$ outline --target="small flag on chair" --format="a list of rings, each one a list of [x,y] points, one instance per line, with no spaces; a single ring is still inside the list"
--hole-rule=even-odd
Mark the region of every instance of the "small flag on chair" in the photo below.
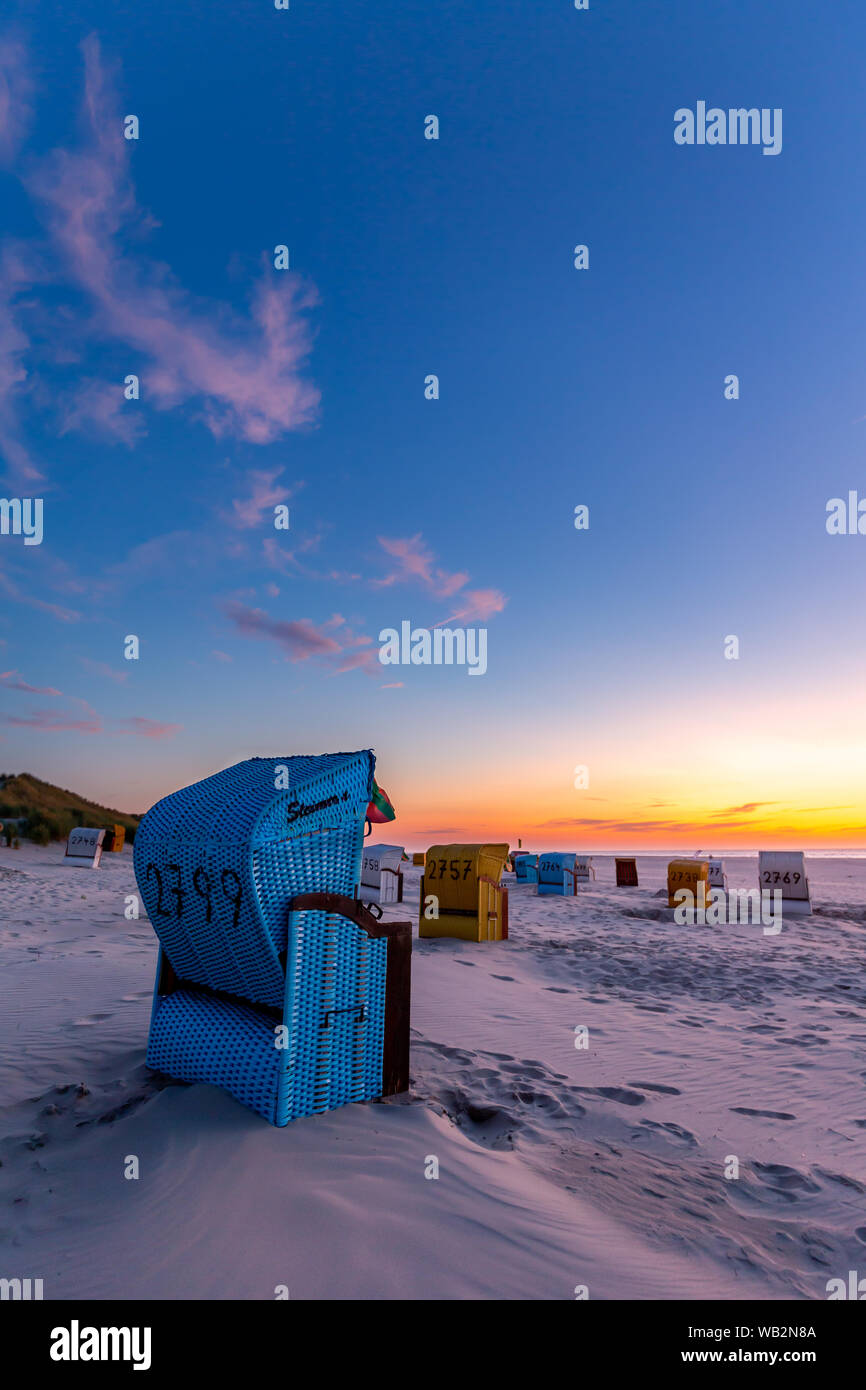
[[[373,785],[373,793],[366,812],[366,819],[372,823],[382,823],[394,820],[396,816],[396,812],[387,794],[374,780]]]

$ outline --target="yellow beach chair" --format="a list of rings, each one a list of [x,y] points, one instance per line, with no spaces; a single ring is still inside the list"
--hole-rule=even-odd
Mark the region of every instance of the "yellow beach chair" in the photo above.
[[[701,898],[701,906],[705,905],[709,897],[709,877],[710,869],[709,862],[705,860],[696,860],[678,859],[669,862],[667,872],[668,906],[673,909],[678,906],[675,893],[686,888],[692,895],[693,906]],[[704,883],[703,894],[699,892],[699,882]]]
[[[500,881],[508,853],[507,844],[454,844],[432,846],[426,851],[425,870],[421,880],[419,923],[419,937],[454,937],[471,941],[503,940],[508,938],[508,892]],[[426,915],[434,907],[438,915]],[[431,898],[436,898],[435,904],[428,903]]]

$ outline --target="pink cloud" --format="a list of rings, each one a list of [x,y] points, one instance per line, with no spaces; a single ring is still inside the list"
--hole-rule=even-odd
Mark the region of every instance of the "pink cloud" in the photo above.
[[[273,508],[278,504],[287,502],[297,490],[297,486],[293,487],[276,483],[285,469],[281,467],[273,470],[251,470],[247,476],[251,482],[251,493],[246,499],[232,499],[232,519],[234,524],[242,529],[249,529],[260,525],[264,513],[270,513],[269,521],[273,519]]]
[[[127,726],[119,729],[119,732],[133,734],[150,739],[159,739],[167,737],[182,729],[182,725],[174,723],[165,723],[138,716],[117,721],[120,726]]]
[[[48,613],[59,621],[68,623],[78,621],[81,617],[81,613],[36,598],[22,592],[9,576],[0,571],[0,589],[12,600],[32,607],[40,611]]]
[[[97,716],[86,719],[77,720],[63,714],[50,711],[38,710],[27,716],[1,716],[4,722],[13,726],[34,728],[46,732],[72,731],[89,734],[98,734],[103,732],[102,720]]]
[[[106,678],[118,683],[125,683],[128,678],[128,673],[124,671],[118,671],[114,669],[106,663],[94,661],[90,659],[81,657],[80,660],[82,666],[92,673]]]
[[[306,619],[289,621],[273,619],[259,609],[251,609],[235,601],[226,606],[226,613],[242,635],[247,637],[273,640],[286,652],[292,661],[306,660],[312,656],[333,655],[339,654],[342,649],[340,643]]]
[[[497,589],[481,589],[479,590],[466,590],[459,598],[459,606],[451,616],[435,625],[440,626],[453,622],[470,622],[476,620],[485,620],[504,608],[508,599]]]
[[[230,655],[218,649],[212,650],[211,655],[221,662],[226,663],[232,663],[233,659]]]
[[[360,582],[362,578],[361,573],[329,569],[318,570],[303,561],[298,557],[318,549],[322,540],[322,532],[316,532],[296,542],[291,550],[274,536],[266,537],[263,542],[263,550],[266,563],[273,569],[283,574],[294,576],[298,575],[316,581],[329,581],[347,584]]]
[[[27,449],[21,440],[18,410],[21,400],[29,388],[29,375],[23,363],[31,342],[19,322],[18,299],[23,286],[30,283],[31,273],[18,251],[7,248],[0,259],[0,448],[11,479],[16,481],[20,479],[26,483],[41,481],[42,474],[32,461]]]
[[[84,145],[75,151],[59,149],[28,179],[28,187],[46,210],[50,231],[74,285],[89,297],[94,315],[89,329],[103,338],[116,339],[148,359],[141,373],[143,397],[164,409],[193,401],[215,437],[231,433],[253,443],[267,443],[314,420],[320,393],[300,375],[309,351],[309,332],[304,313],[316,300],[295,274],[267,269],[252,296],[249,321],[240,321],[225,306],[193,300],[164,265],[149,260],[139,243],[131,253],[124,250],[133,238],[139,242],[154,222],[138,208],[128,173],[128,144],[122,137],[122,113],[113,99],[96,38],[85,40]]]
[[[0,162],[7,164],[12,162],[26,135],[32,113],[31,104],[33,85],[26,50],[18,40],[12,37],[4,37],[0,42]]]
[[[387,587],[399,582],[410,580],[418,581],[440,597],[447,597],[459,590],[469,579],[468,573],[449,573],[435,566],[433,553],[426,547],[419,533],[409,538],[377,538],[380,545],[397,563],[397,567],[384,577],[372,581],[376,587]]]
[[[52,687],[36,687],[20,679],[16,680],[13,677],[20,676],[19,672],[13,670],[0,674],[0,682],[7,688],[34,694],[53,696],[61,696],[63,692]]]
[[[74,430],[83,430],[90,426],[95,426],[98,433],[131,445],[143,434],[144,426],[141,414],[136,411],[136,406],[125,400],[121,383],[93,381],[77,384],[74,403],[67,405],[60,423],[59,432],[61,436]]]
[[[294,663],[314,657],[322,659],[334,667],[333,674],[342,674],[359,668],[370,674],[379,673],[381,669],[376,649],[370,636],[354,633],[340,614],[334,614],[325,622],[317,626],[307,619],[289,621],[274,619],[259,609],[252,609],[234,600],[224,610],[243,636],[275,641]]]

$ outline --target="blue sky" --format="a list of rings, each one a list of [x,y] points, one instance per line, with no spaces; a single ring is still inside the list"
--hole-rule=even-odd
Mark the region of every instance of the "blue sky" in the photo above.
[[[863,7],[767,1],[731,5],[523,2],[352,5],[295,0],[286,14],[264,1],[41,4],[9,6],[4,43],[0,433],[4,496],[44,496],[46,537],[39,548],[0,536],[0,761],[130,810],[247,754],[374,746],[406,836],[534,833],[564,846],[670,843],[710,825],[733,844],[796,835],[862,844],[863,538],[826,535],[826,500],[861,488],[866,398],[862,369]],[[457,615],[488,628],[488,672],[377,666],[378,632],[405,619],[428,627]],[[783,151],[674,144],[674,110],[697,103],[783,109]],[[275,536],[268,509],[285,497],[292,531]],[[122,401],[126,373],[141,375],[141,401]],[[272,269],[277,243],[289,245],[293,273]],[[125,634],[141,635],[141,660],[122,660]],[[122,115],[139,115],[140,140],[122,140]],[[590,531],[572,527],[575,504],[590,505]],[[574,244],[590,246],[590,270],[573,269]],[[740,661],[724,661],[723,638],[740,636]],[[575,764],[590,767],[589,792],[573,789]],[[739,374],[740,400],[723,399],[724,377]],[[440,400],[424,400],[426,374],[440,376]],[[439,141],[422,138],[427,114],[440,117]]]

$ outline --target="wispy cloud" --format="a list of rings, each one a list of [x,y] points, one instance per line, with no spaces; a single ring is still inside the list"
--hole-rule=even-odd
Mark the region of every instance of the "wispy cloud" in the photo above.
[[[139,716],[118,720],[118,732],[132,734],[149,739],[160,739],[165,738],[181,730],[183,726],[179,724],[161,722]]]
[[[387,587],[410,580],[418,582],[439,597],[448,597],[464,586],[469,578],[469,574],[458,572],[449,573],[436,565],[434,555],[419,534],[406,538],[394,538],[378,537],[378,543],[397,564],[385,575],[372,581],[374,587]]]
[[[22,360],[30,344],[13,307],[26,277],[50,280],[54,299],[65,291],[84,296],[89,313],[69,310],[63,320],[66,355],[76,341],[120,342],[141,360],[142,397],[159,409],[188,406],[215,436],[233,435],[254,444],[266,444],[315,421],[320,393],[303,375],[311,345],[307,314],[317,296],[295,273],[274,271],[265,258],[244,317],[222,302],[193,297],[166,266],[147,255],[146,240],[156,221],[139,207],[129,173],[129,144],[123,139],[122,114],[96,37],[84,41],[84,90],[81,114],[81,144],[59,149],[30,167],[22,179],[47,227],[47,240],[39,253],[40,275],[8,251],[0,273],[0,441],[10,465],[26,476],[33,469],[11,415],[28,375]],[[140,428],[140,417],[124,408],[121,385],[90,380],[77,382],[75,399],[61,407],[60,432],[90,427],[131,444]],[[33,89],[22,45],[9,39],[0,43],[0,158],[13,159],[28,121]]]
[[[125,683],[128,679],[128,672],[114,669],[107,663],[92,660],[85,657],[78,658],[82,666],[91,673],[111,680],[117,683]]]
[[[66,713],[43,710],[38,710],[24,716],[2,715],[3,722],[12,726],[33,728],[45,732],[60,732],[71,731],[88,734],[98,734],[104,731],[101,719],[96,715],[77,719]]]
[[[93,313],[92,331],[104,338],[117,339],[147,358],[141,381],[149,399],[164,409],[193,401],[213,435],[235,434],[253,443],[266,443],[313,420],[320,393],[300,375],[309,351],[309,332],[303,313],[316,298],[293,273],[265,271],[252,295],[249,324],[237,320],[224,305],[194,301],[163,264],[150,261],[141,245],[127,251],[133,237],[140,241],[153,223],[138,207],[127,169],[128,146],[122,137],[122,117],[95,36],[84,42],[85,80],[82,119],[85,140],[78,150],[57,149],[28,180],[28,187],[47,214],[49,229],[73,284],[88,296]]]
[[[22,438],[20,416],[20,407],[29,388],[29,375],[24,361],[31,345],[29,337],[22,325],[18,301],[23,289],[31,283],[32,271],[18,249],[6,247],[0,257],[0,447],[9,480],[13,485],[39,482],[43,475],[34,463]]]
[[[230,602],[226,607],[226,613],[242,636],[275,641],[292,661],[306,660],[313,656],[336,655],[342,651],[341,645],[329,634],[306,619],[288,621],[269,617],[263,610],[250,608],[238,602]]]
[[[0,674],[0,683],[7,688],[28,693],[51,696],[61,696],[62,692],[56,688],[33,686],[22,679],[19,672],[13,670]]]
[[[286,504],[302,484],[289,485],[278,482],[284,471],[283,467],[270,470],[250,470],[245,477],[249,480],[251,490],[247,497],[232,500],[232,511],[230,517],[233,524],[242,529],[250,529],[261,525],[264,514],[269,512],[272,521],[273,509],[277,504]]]
[[[92,380],[78,382],[74,399],[65,403],[59,425],[59,433],[63,435],[72,431],[91,432],[131,445],[146,432],[141,414],[129,408],[118,383]]]
[[[273,618],[260,609],[249,607],[234,599],[226,605],[224,611],[242,636],[275,642],[292,663],[319,657],[332,667],[334,675],[362,668],[369,674],[379,674],[382,669],[371,636],[356,634],[340,614],[335,614],[324,623],[317,625],[307,619],[286,620]]]
[[[26,136],[32,115],[32,100],[34,85],[27,51],[23,43],[14,36],[10,35],[0,39],[0,163],[7,164],[12,162]]]
[[[59,621],[66,623],[71,623],[80,620],[81,616],[79,612],[39,599],[20,589],[8,574],[0,571],[0,589],[10,600],[30,606],[41,612],[45,612]]]
[[[466,590],[458,596],[458,606],[453,614],[435,625],[440,626],[453,622],[468,622],[487,619],[504,609],[507,599],[498,589],[480,589],[478,590]]]

